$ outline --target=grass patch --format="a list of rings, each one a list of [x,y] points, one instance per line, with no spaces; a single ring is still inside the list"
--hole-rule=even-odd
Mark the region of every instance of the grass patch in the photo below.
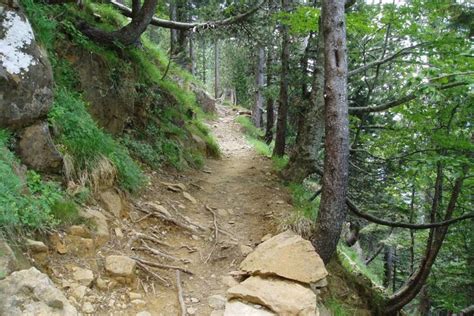
[[[382,282],[378,273],[365,264],[354,250],[342,243],[339,243],[337,251],[343,267],[351,273],[361,275],[367,278],[372,283],[377,286],[381,286]]]
[[[61,145],[60,147],[64,153],[71,155],[77,172],[87,172],[91,173],[97,167],[100,160],[105,157],[112,162],[117,170],[119,184],[124,188],[132,192],[139,189],[143,180],[143,176],[139,167],[130,157],[126,148],[122,146],[109,135],[99,128],[86,109],[86,105],[82,100],[79,94],[70,91],[64,88],[59,88],[56,92],[54,105],[49,114],[49,120],[59,132],[58,140]]]
[[[57,183],[42,180],[40,175],[32,171],[28,171],[25,178],[18,175],[19,163],[12,152],[8,148],[10,136],[6,131],[0,129],[0,231],[8,235],[13,234],[21,230],[41,230],[53,227],[63,222],[66,216],[69,221],[74,222],[77,220],[77,209],[74,202],[70,201],[66,195]]]
[[[272,159],[273,166],[276,171],[280,171],[284,169],[288,163],[289,157],[286,155],[282,157],[272,156],[274,143],[268,144],[262,140],[264,136],[264,132],[260,129],[254,126],[250,119],[246,116],[238,116],[235,121],[240,124],[244,128],[244,133],[247,137],[247,140],[254,148],[259,154],[267,157]]]
[[[347,308],[344,304],[344,303],[334,298],[331,298],[325,302],[325,306],[331,311],[331,315],[336,316],[349,316],[354,314],[349,310]]]

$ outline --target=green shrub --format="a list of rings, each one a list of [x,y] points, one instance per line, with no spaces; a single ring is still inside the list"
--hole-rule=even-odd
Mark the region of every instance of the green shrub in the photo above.
[[[8,148],[9,135],[5,130],[0,130],[0,227],[1,231],[8,234],[22,229],[33,230],[40,230],[53,227],[65,221],[74,221],[77,217],[77,210],[75,204],[67,198],[64,192],[57,183],[42,180],[39,174],[31,170],[27,172],[26,179],[21,179],[15,171],[15,165],[19,165],[14,155]]]
[[[86,105],[82,100],[79,94],[63,88],[56,89],[55,101],[53,107],[49,114],[49,118],[51,122],[59,132],[59,142],[62,146],[63,151],[71,155],[73,159],[76,170],[83,171],[92,171],[97,165],[100,160],[105,157],[111,161],[117,170],[119,184],[124,188],[132,192],[137,190],[141,185],[143,181],[143,175],[139,167],[130,157],[126,148],[118,143],[108,134],[98,127],[86,109]]]

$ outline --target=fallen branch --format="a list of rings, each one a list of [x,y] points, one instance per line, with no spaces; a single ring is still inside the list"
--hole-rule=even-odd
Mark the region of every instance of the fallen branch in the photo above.
[[[148,246],[144,240],[141,240],[143,244],[143,247],[137,247],[132,249],[139,250],[143,250],[148,251],[154,255],[169,259],[175,261],[180,261],[185,263],[189,263],[190,262],[186,259],[182,259],[175,257],[168,253],[167,253],[164,251]]]
[[[217,222],[217,216],[215,212],[212,208],[207,205],[205,205],[205,209],[210,212],[213,216],[214,234],[214,239],[217,244],[218,241],[218,232],[219,230]]]
[[[167,247],[171,248],[173,247],[165,242],[164,242],[155,237],[150,236],[143,233],[138,232],[134,232],[134,237],[131,238],[128,243],[128,247],[131,248],[132,244],[136,241],[140,239],[148,240],[160,245],[166,246]]]
[[[158,268],[165,269],[179,270],[190,275],[192,275],[194,274],[190,271],[184,268],[176,266],[167,265],[149,261],[142,259],[138,257],[132,257],[130,258],[145,265]]]
[[[136,261],[137,266],[144,271],[160,281],[161,282],[167,287],[171,286],[170,285],[170,283],[164,278],[152,271],[146,266],[142,263],[138,261]]]
[[[198,233],[197,229],[196,228],[181,222],[172,217],[172,216],[164,207],[160,205],[156,205],[155,203],[145,203],[145,206],[147,206],[153,210],[147,210],[143,208],[139,208],[139,210],[145,213],[150,214],[153,216],[158,218],[172,223],[177,226],[192,232],[193,233]],[[193,225],[197,227],[199,226]]]
[[[176,270],[177,289],[178,291],[178,300],[180,305],[181,313],[180,315],[182,316],[186,316],[186,307],[183,296],[183,290],[181,284],[180,270]]]

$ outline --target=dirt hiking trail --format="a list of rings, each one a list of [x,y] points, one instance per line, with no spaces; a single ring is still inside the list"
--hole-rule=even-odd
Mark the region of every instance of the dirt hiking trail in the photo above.
[[[56,252],[50,255],[43,265],[54,282],[64,290],[67,296],[82,313],[97,315],[180,315],[180,307],[178,299],[176,267],[180,268],[182,291],[187,315],[222,315],[222,310],[214,311],[216,306],[224,304],[219,298],[225,298],[226,290],[238,282],[228,273],[237,271],[240,263],[267,234],[276,234],[278,225],[278,219],[291,211],[289,194],[272,169],[271,160],[256,153],[246,141],[235,119],[239,113],[234,109],[219,105],[217,118],[208,123],[219,143],[222,154],[221,159],[209,159],[202,170],[155,172],[149,174],[149,182],[144,192],[132,200],[119,216],[100,210],[107,218],[105,231],[108,237],[102,246],[96,246],[91,249],[83,244],[86,239],[80,237],[71,241],[75,243],[73,251],[61,252],[61,239],[70,236],[56,238]],[[111,276],[108,266],[114,265],[123,271],[127,270],[127,256],[137,261],[138,277],[129,269],[129,276]],[[86,274],[86,286],[80,285],[84,280],[79,274]],[[114,256],[124,256],[125,261],[119,260]],[[215,295],[222,295],[217,299],[209,298]],[[113,265],[109,260],[114,259]]]
[[[185,266],[195,275],[182,274],[182,286],[188,311],[197,315],[210,315],[213,310],[209,305],[208,298],[213,295],[224,295],[232,280],[228,273],[238,270],[238,266],[251,249],[261,242],[262,237],[268,234],[275,234],[278,224],[277,220],[280,215],[290,211],[292,206],[287,203],[291,198],[272,169],[272,163],[270,159],[258,155],[246,141],[241,131],[240,125],[234,121],[238,112],[228,107],[218,106],[218,118],[208,123],[220,146],[222,158],[217,160],[209,159],[202,171],[195,170],[164,180],[157,176],[152,179],[153,183],[144,197],[148,201],[158,201],[165,205],[169,203],[179,203],[177,207],[186,218],[208,230],[199,234],[192,234],[168,225],[160,228],[168,231],[164,240],[176,249],[172,254],[177,257],[186,259],[191,262]],[[147,310],[153,315],[177,315],[179,310],[175,288],[156,297],[150,296],[147,300],[150,304]],[[183,183],[196,203],[190,201],[180,192],[172,193],[163,186],[162,182]],[[214,217],[209,208],[216,214],[216,223],[218,227],[217,244],[215,242]],[[167,277],[175,283],[174,273],[167,272]],[[148,221],[145,225],[154,225]]]

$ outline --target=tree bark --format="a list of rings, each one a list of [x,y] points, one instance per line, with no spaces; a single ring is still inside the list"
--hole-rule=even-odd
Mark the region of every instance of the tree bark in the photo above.
[[[87,24],[83,23],[78,27],[83,33],[94,41],[108,45],[113,45],[117,42],[123,45],[128,46],[136,43],[151,21],[155,12],[157,6],[158,0],[145,0],[143,5],[136,15],[133,17],[131,22],[117,31],[107,32],[94,28]]]
[[[385,246],[384,251],[384,270],[383,287],[388,288],[392,282],[393,277],[394,257],[393,247],[389,246]]]
[[[219,48],[218,39],[215,39],[214,44],[214,94],[216,99],[219,98],[220,94],[220,66],[219,61],[220,63],[219,54]]]
[[[256,93],[254,105],[252,112],[252,120],[254,124],[257,128],[261,128],[263,124],[263,107],[264,99],[263,95],[264,81],[265,52],[264,48],[260,46],[258,49],[258,54],[256,72]]]
[[[325,149],[324,172],[322,180],[322,196],[314,233],[311,240],[317,251],[326,264],[336,250],[347,211],[346,204],[348,181],[349,139],[347,85],[347,63],[346,30],[344,8],[345,0],[324,0],[322,7],[322,20],[324,41],[325,69]]]
[[[273,138],[274,116],[274,101],[272,97],[269,92],[266,98],[266,126],[265,141],[268,145],[272,142]],[[271,86],[273,80],[272,75],[273,77],[272,70],[272,47],[268,45],[267,50],[266,73],[267,77],[266,82],[267,89]]]
[[[318,157],[321,147],[324,130],[324,75],[324,40],[322,32],[318,33],[318,42],[316,50],[316,62],[313,75],[312,90],[310,95],[310,99],[308,103],[309,108],[305,113],[301,128],[296,142],[295,149],[290,156],[289,162],[286,168],[282,171],[282,175],[285,180],[298,183],[301,183],[306,177],[315,172],[315,169],[318,163]],[[320,29],[321,30],[321,18],[319,21]]]
[[[282,24],[281,28],[282,38],[281,61],[280,90],[277,123],[275,142],[275,146],[273,152],[273,156],[281,157],[285,154],[287,121],[288,111],[288,88],[289,60],[290,56],[289,51],[289,37],[288,26]],[[290,0],[281,0],[283,10],[288,11]]]

